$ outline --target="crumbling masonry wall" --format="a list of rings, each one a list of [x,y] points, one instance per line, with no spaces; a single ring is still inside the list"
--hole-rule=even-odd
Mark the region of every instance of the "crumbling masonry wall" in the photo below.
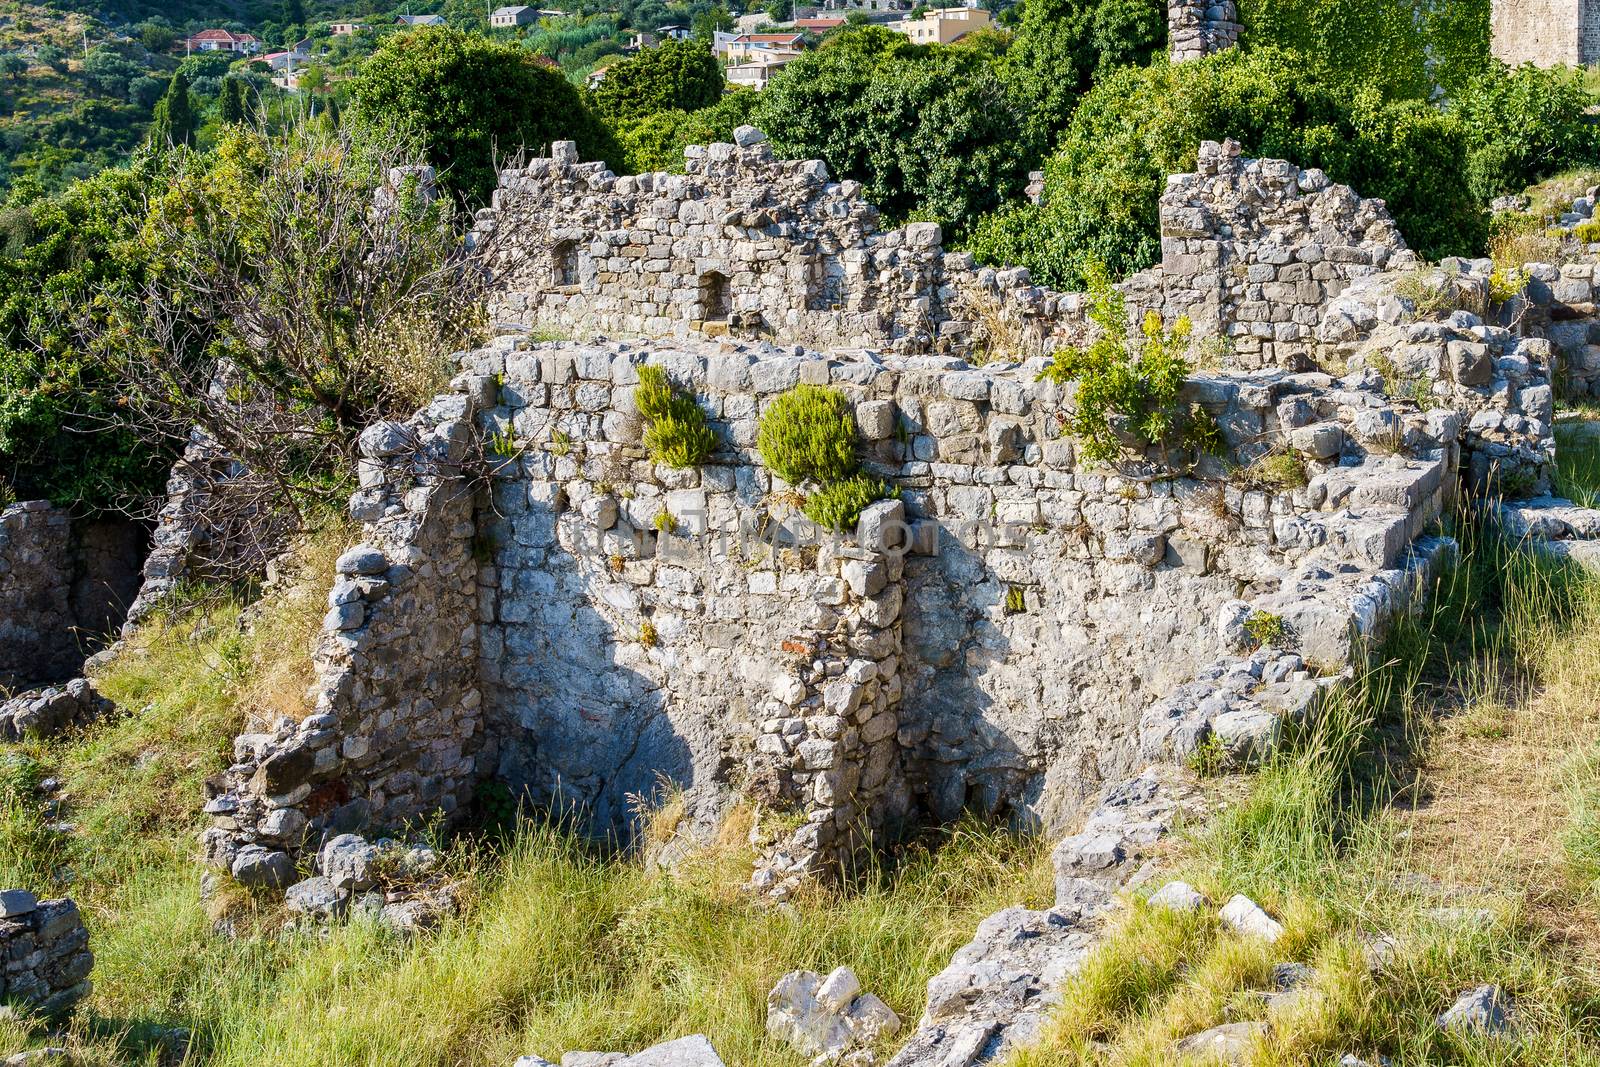
[[[339,558],[327,616],[313,654],[318,676],[310,695],[314,713],[299,722],[283,719],[236,738],[233,765],[210,785],[213,825],[204,836],[207,859],[245,880],[284,886],[290,878],[289,857],[335,832],[398,826],[422,814],[451,815],[469,801],[478,776],[476,757],[484,741],[478,673],[478,598],[472,477],[480,453],[473,429],[474,397],[455,393],[439,399],[407,423],[377,423],[361,435],[360,488],[351,500],[351,514],[364,524],[365,542]]]
[[[944,252],[939,226],[922,222],[884,231],[856,181],[832,182],[822,161],[775,161],[762,133],[743,126],[739,143],[689,147],[685,174],[614,175],[599,163],[579,163],[571,142],[556,142],[549,156],[503,172],[491,206],[478,212],[478,234],[494,233],[502,289],[497,312],[507,320],[553,326],[573,334],[669,337],[733,335],[809,345],[884,348],[898,352],[1022,358],[1086,339],[1085,296],[1035,287],[1026,270],[976,267],[970,255]],[[1237,143],[1202,143],[1197,173],[1173,176],[1160,204],[1163,263],[1123,284],[1135,319],[1151,308],[1171,319],[1187,313],[1205,333],[1230,339],[1229,365],[1305,367],[1314,354],[1316,307],[1356,279],[1413,261],[1381,200],[1364,200],[1319,172],[1281,161],[1240,159]]]
[[[1199,58],[1233,47],[1238,41],[1240,30],[1237,7],[1234,0],[1169,0],[1167,11],[1169,56],[1173,63]]]
[[[1543,67],[1562,65],[1577,67],[1592,64],[1600,59],[1600,5],[1593,0],[1493,0],[1491,7],[1491,49],[1494,57],[1512,66],[1528,63]]]

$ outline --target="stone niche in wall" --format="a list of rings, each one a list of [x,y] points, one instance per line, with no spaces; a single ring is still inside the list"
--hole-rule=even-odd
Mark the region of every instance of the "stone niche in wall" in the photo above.
[[[118,630],[139,589],[149,535],[145,525],[116,515],[78,516],[41,499],[14,504],[0,512],[0,681],[15,688],[60,681],[81,672],[83,660]]]

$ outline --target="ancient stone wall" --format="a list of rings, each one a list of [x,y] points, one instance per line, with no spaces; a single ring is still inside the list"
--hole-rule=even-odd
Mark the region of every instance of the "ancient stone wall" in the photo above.
[[[88,946],[89,937],[75,902],[67,898],[40,901],[31,893],[18,889],[0,891],[0,1001],[13,1002],[49,1017],[64,1013],[89,992],[94,957]]]
[[[1593,0],[1493,0],[1491,7],[1492,52],[1494,57],[1512,66],[1528,63],[1543,67],[1588,65],[1600,60],[1600,5]]]
[[[1123,285],[1131,306],[1194,316],[1200,336],[1231,336],[1233,369],[1191,376],[1182,399],[1217,422],[1223,456],[1152,447],[1110,466],[1085,462],[1064,430],[1075,393],[1042,377],[1043,355],[974,366],[948,353],[979,344],[979,318],[954,318],[965,278],[1028,324],[1034,354],[1081,334],[1083,297],[1032,288],[1024,271],[984,271],[939,250],[936,228],[877,232],[871,209],[811,164],[773,163],[757,133],[691,156],[690,174],[615,178],[562,147],[506,177],[480,232],[509,226],[526,255],[500,261],[509,288],[501,308],[580,330],[646,330],[680,337],[638,342],[537,342],[517,328],[461,360],[455,388],[408,424],[380,424],[363,437],[362,489],[351,502],[367,543],[345,555],[319,652],[318,714],[241,737],[235,766],[214,787],[209,855],[243,880],[280,885],[306,842],[458,808],[476,781],[494,778],[538,805],[580,812],[596,832],[627,837],[641,807],[681,787],[692,821],[709,826],[739,797],[786,814],[763,839],[762,887],[775,893],[914,816],[948,818],[965,808],[1053,827],[1151,760],[1185,760],[1207,736],[1247,760],[1359,655],[1407,588],[1416,546],[1467,472],[1474,481],[1546,480],[1550,461],[1549,346],[1460,309],[1444,317],[1406,294],[1412,262],[1381,205],[1285,163],[1240,160],[1235,145],[1203,145],[1198,174],[1175,176],[1162,203],[1165,262]],[[868,509],[857,530],[823,538],[754,450],[762,410],[797,384],[830,385],[853,403],[864,463],[899,494]],[[661,468],[644,450],[632,393],[643,363],[659,366],[706,411],[719,446],[697,470]],[[780,330],[878,343],[828,351],[722,335]],[[701,267],[735,287],[709,293],[727,319],[695,318]],[[1455,271],[1452,294],[1487,310],[1488,277]],[[1275,621],[1274,654],[1246,668],[1260,614]],[[802,299],[815,277],[836,280],[826,313]]]
[[[82,658],[69,627],[71,584],[70,516],[65,510],[52,507],[48,501],[30,501],[9,506],[0,513],[0,671],[7,685],[53,680],[71,675]]]
[[[344,830],[395,827],[419,815],[438,812],[448,816],[468,801],[479,776],[475,756],[483,744],[481,693],[477,684],[478,592],[472,473],[480,469],[481,451],[473,430],[474,396],[458,393],[441,397],[408,423],[378,423],[361,435],[360,488],[351,500],[351,514],[364,524],[364,542],[340,556],[327,614],[313,655],[319,677],[313,688],[314,713],[300,722],[285,719],[235,739],[235,763],[211,785],[214,825],[206,834],[207,859],[247,882],[285,886],[292,876],[289,860],[304,844]]]
[[[1240,28],[1235,0],[1169,0],[1167,9],[1169,56],[1174,63],[1195,59],[1233,47],[1238,41]]]
[[[1273,365],[1308,370],[1320,355],[1315,329],[1323,306],[1357,279],[1416,264],[1381,200],[1360,198],[1349,187],[1332,183],[1319,169],[1303,170],[1286,161],[1241,159],[1237,142],[1201,144],[1196,173],[1170,176],[1160,207],[1163,257],[1159,273],[1159,301],[1143,276],[1129,280],[1126,289],[1137,304],[1158,307],[1169,320],[1187,314],[1198,337],[1218,336],[1227,340],[1226,364],[1247,369]]]
[[[978,268],[969,255],[944,252],[940,227],[927,222],[881,231],[877,212],[853,181],[832,182],[822,161],[775,161],[762,133],[743,126],[739,143],[688,148],[685,174],[613,175],[600,163],[579,163],[570,141],[554,144],[551,156],[502,173],[492,206],[478,213],[479,236],[493,232],[503,291],[498,312],[507,319],[549,325],[579,335],[760,337],[821,347],[847,346],[981,358],[1023,358],[1086,340],[1085,296],[1035,287],[1027,270]],[[1174,319],[1183,313],[1233,341],[1234,366],[1303,365],[1313,344],[1314,307],[1353,280],[1409,256],[1381,201],[1364,200],[1320,174],[1280,161],[1239,159],[1237,144],[1202,144],[1198,174],[1174,176],[1161,203],[1163,264],[1124,283],[1135,322],[1151,307]]]
[[[464,357],[459,387],[408,425],[369,430],[356,513],[368,523],[365,546],[346,554],[319,652],[318,715],[240,738],[237,765],[216,785],[209,855],[244,880],[278,884],[303,842],[457,807],[477,779],[497,778],[538,804],[583,811],[597,832],[626,834],[637,804],[674,785],[687,791],[690,815],[709,824],[741,795],[797,816],[767,855],[773,882],[810,872],[915,813],[946,819],[966,807],[1059,826],[1103,785],[1137,770],[1147,708],[1243,642],[1240,611],[1268,601],[1297,627],[1293,645],[1308,669],[1339,671],[1373,627],[1349,606],[1437,515],[1453,483],[1459,419],[1397,410],[1374,384],[1278,370],[1191,379],[1186,398],[1216,416],[1236,463],[1291,450],[1307,474],[1305,486],[1228,478],[1218,460],[1151,455],[1119,470],[1083,463],[1059,427],[1070,398],[1029,364],[973,367],[942,357],[800,352],[761,343],[529,344],[515,334]],[[753,449],[761,409],[797,383],[829,384],[853,400],[867,464],[899,487],[901,498],[874,506],[854,533],[827,540],[796,512],[797,495],[765,471]],[[643,361],[662,366],[705,407],[722,445],[699,471],[656,467],[641,448],[632,392]],[[483,442],[493,489],[474,504],[464,484],[473,441]],[[1236,720],[1251,728],[1310,699],[1296,690]],[[1217,714],[1177,701],[1184,736],[1197,742]]]

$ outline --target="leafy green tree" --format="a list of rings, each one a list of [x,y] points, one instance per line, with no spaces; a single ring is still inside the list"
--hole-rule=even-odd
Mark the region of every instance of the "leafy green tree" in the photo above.
[[[192,82],[204,77],[223,77],[228,73],[234,60],[230,53],[215,51],[200,51],[185,57],[180,63],[178,69]]]
[[[195,115],[187,78],[181,70],[174,74],[166,93],[157,103],[153,114],[149,137],[150,143],[158,147],[169,144],[176,145],[188,145],[192,140],[195,128]]]
[[[152,20],[144,23],[139,27],[139,40],[146,50],[153,53],[161,53],[170,50],[178,37],[170,25]]]
[[[788,21],[794,17],[793,0],[768,0],[763,9],[769,19],[776,23]]]
[[[724,4],[719,3],[695,15],[692,24],[694,36],[697,40],[710,42],[717,31],[728,32],[734,28],[735,24],[733,17]]]
[[[1083,288],[1090,263],[1101,263],[1118,278],[1159,260],[1158,203],[1169,173],[1192,171],[1200,141],[1237,138],[1247,154],[1292,160],[1306,167],[1320,167],[1364,196],[1384,198],[1411,245],[1427,257],[1478,252],[1487,236],[1483,213],[1459,179],[1466,169],[1467,139],[1459,123],[1418,100],[1385,103],[1375,88],[1351,98],[1319,84],[1296,54],[1272,49],[1234,50],[1181,64],[1122,69],[1095,86],[1084,98],[1047,165],[1043,205],[1012,206],[983,220],[968,244],[986,262],[1028,266],[1040,282],[1059,288]]]
[[[39,61],[58,73],[65,73],[68,68],[68,57],[66,52],[58,46],[47,44],[40,46],[36,54]]]
[[[122,99],[127,99],[131,82],[144,74],[144,68],[107,46],[101,45],[92,49],[83,61],[82,70],[88,81],[103,94]]]
[[[140,76],[131,83],[129,89],[129,96],[133,104],[146,109],[153,109],[159,100],[165,95],[170,81],[148,76]]]
[[[1145,65],[1166,47],[1166,6],[1163,0],[1024,0],[1010,46],[999,67],[1013,97],[1027,114],[1025,133],[1030,150],[1047,153],[1070,119],[1079,97],[1096,81],[1121,66]]]
[[[1514,69],[1494,61],[1459,88],[1446,104],[1446,110],[1462,121],[1472,145],[1466,177],[1469,188],[1482,202],[1504,193],[1515,191],[1560,171],[1600,162],[1600,130],[1589,121],[1590,97],[1579,74],[1562,69],[1546,70],[1527,65]]]
[[[603,126],[593,117],[576,88],[559,71],[518,46],[447,28],[427,28],[388,36],[349,83],[356,117],[368,126],[401,126],[427,139],[428,160],[440,170],[440,180],[474,206],[486,201],[496,182],[496,157],[508,157],[525,148],[538,152],[553,140],[574,139],[585,159],[617,158],[616,148]]]
[[[1467,76],[1489,64],[1489,0],[1454,0],[1448,3],[1417,4],[1410,0],[1239,0],[1240,20],[1246,29],[1241,42],[1247,47],[1293,49],[1319,82],[1352,91],[1365,86],[1376,87],[1384,99],[1430,99],[1436,87],[1452,92]]]
[[[1022,119],[984,51],[962,46],[918,46],[882,27],[846,28],[794,62],[762,95],[751,121],[769,134],[780,157],[821,158],[836,176],[862,181],[869,197],[894,220],[916,215],[939,221],[960,235],[982,214],[1022,191],[1028,161],[1016,150]]]
[[[591,96],[596,112],[611,118],[636,118],[667,109],[691,111],[714,104],[723,93],[724,80],[720,65],[705,43],[692,41],[669,41],[611,65]]]
[[[30,65],[27,59],[21,55],[14,52],[7,52],[0,56],[0,71],[9,76],[13,82],[20,80],[21,76],[26,73]]]
[[[218,102],[218,118],[223,125],[242,124],[247,120],[248,113],[243,82],[235,78],[224,79]]]
[[[109,285],[131,283],[142,276],[144,261],[130,251],[149,181],[149,168],[140,163],[131,169],[110,169],[46,198],[34,189],[18,188],[0,212],[0,470],[6,483],[22,498],[47,498],[94,509],[147,500],[160,491],[173,453],[136,434],[123,415],[121,384],[83,350],[78,340],[83,315],[97,313],[96,294]]]

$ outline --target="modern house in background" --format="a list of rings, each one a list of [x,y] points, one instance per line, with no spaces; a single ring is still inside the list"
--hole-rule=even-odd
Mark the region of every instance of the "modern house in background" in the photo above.
[[[220,28],[204,30],[186,39],[185,43],[189,51],[224,51],[240,54],[250,55],[260,52],[262,48],[262,41],[252,34],[235,32]]]
[[[772,33],[768,34],[741,34],[728,43],[725,54],[735,65],[762,61],[762,57],[785,53],[790,59],[805,49],[804,35],[799,33]]]
[[[531,6],[518,6],[505,6],[495,9],[491,14],[489,20],[491,26],[495,28],[509,28],[536,23],[540,15],[539,11]]]
[[[974,7],[949,7],[930,10],[919,19],[904,19],[889,23],[889,28],[905,35],[917,44],[949,44],[973,32],[991,28],[994,23],[990,14],[986,9]]]

